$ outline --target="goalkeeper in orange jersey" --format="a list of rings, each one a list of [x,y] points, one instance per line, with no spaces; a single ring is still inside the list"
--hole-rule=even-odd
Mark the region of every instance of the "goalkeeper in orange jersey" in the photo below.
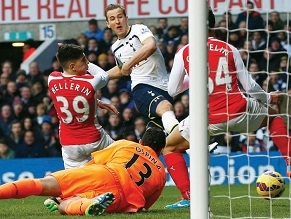
[[[61,214],[74,215],[98,215],[104,212],[129,212],[133,213],[150,208],[159,197],[165,184],[166,180],[165,168],[159,158],[161,152],[165,145],[166,139],[165,134],[160,128],[148,128],[139,143],[126,140],[120,140],[113,143],[106,149],[92,153],[92,160],[88,162],[85,166],[58,171],[50,174],[40,179],[23,179],[8,183],[0,186],[0,199],[19,198],[24,198],[32,195],[62,197],[61,203],[51,203],[51,210],[58,210]]]

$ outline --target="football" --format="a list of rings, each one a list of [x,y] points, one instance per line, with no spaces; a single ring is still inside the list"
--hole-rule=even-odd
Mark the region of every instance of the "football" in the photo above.
[[[276,198],[280,197],[283,193],[285,189],[285,181],[281,174],[275,171],[267,171],[265,172],[259,176],[256,182],[256,189],[258,194],[266,199]]]

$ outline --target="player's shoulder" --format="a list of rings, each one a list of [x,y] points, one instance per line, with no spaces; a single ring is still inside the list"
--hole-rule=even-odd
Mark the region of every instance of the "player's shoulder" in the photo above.
[[[208,40],[208,44],[214,44],[220,46],[218,47],[222,47],[232,49],[234,48],[232,45],[224,41],[211,37],[209,37]]]
[[[123,45],[122,39],[121,41],[119,38],[111,45],[111,49],[114,54],[116,51],[116,49],[118,49],[122,47]]]
[[[208,43],[212,43],[219,44],[227,45],[228,44],[224,41],[217,39],[213,37],[209,37],[208,39]]]
[[[181,54],[188,53],[189,49],[189,44],[187,44],[177,50],[176,53],[176,54],[180,53]]]
[[[131,25],[131,29],[134,30],[139,29],[148,28],[146,25],[142,24],[133,24],[135,25]]]
[[[81,79],[93,79],[94,77],[94,75],[93,75],[88,72],[87,73],[87,74],[75,76],[75,78],[83,80]]]
[[[134,35],[143,34],[147,34],[151,33],[150,29],[148,28],[149,27],[143,24],[135,24],[131,26],[131,33],[129,34]]]
[[[53,77],[57,77],[62,76],[62,72],[56,71],[52,71],[54,72],[51,72],[49,76]]]

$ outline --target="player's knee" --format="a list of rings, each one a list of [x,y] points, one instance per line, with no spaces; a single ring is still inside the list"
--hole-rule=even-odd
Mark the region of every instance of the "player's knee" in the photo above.
[[[47,176],[39,180],[41,181],[43,187],[42,194],[43,195],[58,197],[60,194],[61,196],[61,191],[60,186],[58,182],[55,177],[51,176]]]
[[[157,114],[160,116],[164,115],[162,114],[168,111],[173,111],[173,106],[169,101],[165,100],[161,101],[158,105],[156,109]]]
[[[164,155],[171,153],[184,153],[188,148],[189,150],[189,145],[179,145],[175,146],[167,146],[164,148],[162,154],[163,152],[163,156]]]
[[[176,148],[176,146],[171,146],[173,145],[169,146],[171,145],[166,145],[163,149],[162,154],[165,155],[169,154],[170,153],[175,152]]]

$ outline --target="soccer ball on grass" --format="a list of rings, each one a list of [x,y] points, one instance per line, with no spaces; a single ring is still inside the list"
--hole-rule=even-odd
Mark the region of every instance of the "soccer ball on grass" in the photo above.
[[[267,171],[258,177],[258,178],[256,182],[256,189],[258,194],[266,199],[276,198],[280,197],[283,193],[285,189],[285,181],[281,174],[275,171]]]

